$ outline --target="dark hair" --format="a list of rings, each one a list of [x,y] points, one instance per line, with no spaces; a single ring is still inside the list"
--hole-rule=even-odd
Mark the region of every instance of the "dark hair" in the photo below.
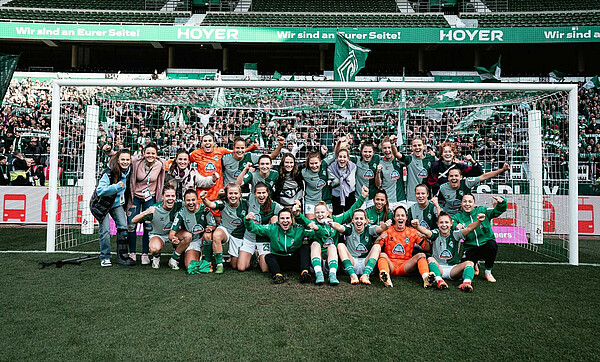
[[[158,153],[158,146],[155,142],[151,141],[152,142],[147,143],[143,149],[145,151],[149,148],[154,148]]]
[[[405,207],[401,205],[397,206],[394,210],[393,216],[394,214],[394,216],[392,224],[394,225],[396,224],[395,217],[396,212],[400,209],[404,210],[405,214],[407,214],[407,211]]]
[[[191,188],[190,188],[186,190],[183,195],[183,196],[185,200],[185,196],[187,196],[189,194],[193,194],[197,196],[196,190],[195,190]],[[167,187],[166,185],[165,188]]]
[[[239,136],[238,136],[236,137],[235,137],[233,141],[233,145],[234,145],[239,142],[243,142],[245,147],[246,143],[246,140]]]
[[[121,173],[126,170],[121,168],[121,167],[118,161],[119,157],[123,154],[127,154],[131,157],[129,149],[120,149],[112,156],[109,163],[111,171],[111,184],[115,184],[119,182],[121,178]]]
[[[381,194],[385,196],[386,200],[386,202],[383,209],[383,215],[386,219],[388,217],[389,211],[389,201],[387,193],[384,189],[380,188],[375,192],[375,193],[373,197],[374,200],[377,194]]]
[[[188,160],[189,158],[189,152],[185,149],[181,148],[177,150],[177,151],[175,159],[171,164],[170,169],[169,167],[169,172],[172,172],[178,167],[176,161],[177,157],[181,154],[184,153],[188,155]]]
[[[369,147],[373,148],[374,151],[375,149],[375,145],[373,143],[369,142],[364,142],[361,146],[360,150],[362,154],[362,150],[363,151],[365,147]]]
[[[172,184],[168,183],[163,186],[162,194],[164,195],[167,190],[171,190],[176,191],[175,187]]]
[[[286,212],[290,214],[293,223],[295,222],[295,218],[293,213],[291,209],[287,207],[285,207],[280,210],[278,214],[278,219],[282,213]]]
[[[321,161],[322,159],[321,154],[318,152],[313,151],[308,154],[306,158],[305,165],[306,169],[309,169],[310,171],[309,163],[311,158],[317,158]]]
[[[438,217],[438,221],[442,216],[446,216],[449,217],[452,222],[452,216],[446,212],[442,210],[439,214]]]
[[[273,205],[273,202],[271,198],[270,192],[271,192],[267,184],[263,182],[258,182],[254,187],[254,191],[255,193],[257,188],[265,188],[267,191],[267,198],[262,208],[262,212],[267,215],[271,209]]]
[[[260,156],[258,160],[258,162],[259,164],[261,160],[266,158],[267,159],[271,162],[272,162],[272,160],[270,156],[266,154],[264,154]]]

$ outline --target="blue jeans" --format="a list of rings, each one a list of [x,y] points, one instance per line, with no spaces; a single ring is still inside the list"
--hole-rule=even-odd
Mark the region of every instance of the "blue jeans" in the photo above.
[[[109,215],[115,222],[117,230],[127,230],[127,220],[125,212],[122,206],[118,206],[110,209],[109,214],[105,216],[103,220],[99,225],[99,233],[100,255],[100,260],[111,259],[110,230],[110,220]]]
[[[151,206],[152,206],[157,202],[154,196],[150,200],[146,201],[138,197],[134,197],[131,205],[128,211],[128,219],[127,219],[129,227],[128,230],[128,236],[129,246],[130,252],[135,253],[136,251],[136,243],[137,239],[136,228],[136,224],[132,223],[133,217],[146,210]],[[144,222],[144,230],[142,240],[142,253],[149,253],[149,232],[152,227],[150,223]]]

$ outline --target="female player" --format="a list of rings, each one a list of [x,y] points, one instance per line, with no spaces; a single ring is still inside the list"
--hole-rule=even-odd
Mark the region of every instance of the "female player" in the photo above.
[[[295,159],[294,155],[290,153],[284,153],[282,156],[279,171],[279,176],[275,183],[275,188],[273,196],[273,199],[283,206],[286,207],[292,207],[296,200],[302,200],[304,184]]]
[[[348,148],[339,148],[336,157],[336,161],[329,165],[328,170],[329,173],[339,180],[339,184],[335,187],[332,188],[332,205],[334,214],[340,214],[349,209],[356,199],[355,194],[355,183],[356,185],[355,174],[356,164],[350,161],[350,154]]]
[[[219,180],[219,173],[214,173],[211,177],[205,176],[201,176],[196,169],[191,166],[189,153],[184,149],[178,149],[176,156],[175,161],[167,160],[167,173],[165,179],[165,184],[170,184],[174,186],[176,191],[176,198],[182,200],[184,192],[189,189],[204,188],[210,188]]]
[[[477,215],[477,219],[466,227],[460,230],[452,231],[452,219],[449,214],[442,211],[439,216],[437,222],[437,228],[431,230],[421,225],[417,219],[412,220],[412,226],[425,236],[432,250],[432,257],[428,257],[428,265],[430,270],[435,273],[436,277],[437,287],[441,290],[449,288],[444,279],[456,279],[462,274],[463,282],[457,287],[466,292],[470,292],[474,289],[471,284],[474,276],[474,263],[471,261],[460,262],[460,240],[467,235],[475,230],[485,219],[485,214],[481,213]]]
[[[389,205],[391,209],[395,209],[395,207],[402,205],[406,207],[406,197],[405,186],[403,177],[404,173],[404,165],[395,155],[399,155],[393,142],[395,142],[395,135],[391,139],[389,136],[385,136],[381,143],[381,148],[383,155],[378,165],[375,180],[375,184],[377,188],[381,187],[387,193]]]
[[[372,143],[366,142],[361,145],[360,154],[360,158],[351,155],[350,161],[356,164],[355,176],[356,184],[356,193],[358,194],[364,185],[370,190],[370,193],[365,204],[365,208],[372,205],[372,199],[377,189],[375,186],[375,177],[377,166],[380,161],[380,157],[374,153],[375,146]],[[352,138],[348,134],[345,139],[341,139],[336,145],[335,150],[336,151],[345,144],[352,144]]]
[[[408,208],[408,220],[418,219],[420,225],[428,229],[433,230],[437,224],[437,217],[441,210],[436,196],[429,200],[429,187],[425,184],[420,184],[416,186],[414,194],[415,194],[416,202]]]
[[[300,271],[300,282],[307,283],[311,281],[311,277],[309,272],[310,262],[310,250],[308,245],[304,244],[305,237],[314,237],[314,233],[312,230],[308,231],[301,227],[295,225],[294,218],[291,210],[287,208],[281,210],[278,215],[278,219],[277,223],[265,225],[257,225],[252,221],[255,216],[252,212],[248,214],[243,221],[247,229],[258,236],[264,236],[268,238],[270,242],[270,253],[265,256],[265,261],[272,275],[273,283],[280,284],[284,282],[285,278],[281,271],[295,269]]]
[[[135,265],[135,261],[129,257],[127,243],[127,219],[124,208],[130,203],[129,181],[130,173],[131,156],[129,149],[120,149],[113,155],[109,164],[110,167],[104,170],[92,197],[90,201],[90,210],[99,223],[100,262],[102,267],[108,267],[112,266],[111,260],[110,241],[110,220],[107,216],[110,214],[116,224],[117,232],[117,262],[122,265],[129,266]]]
[[[279,176],[279,173],[275,170],[271,170],[272,160],[269,155],[261,155],[258,160],[259,168],[258,170],[254,170],[252,163],[248,162],[235,181],[236,184],[242,186],[249,184],[252,186],[252,190],[257,183],[265,183],[269,188],[269,193],[273,193],[275,183]]]
[[[264,182],[259,182],[253,187],[254,191],[253,197],[250,197],[248,201],[248,211],[254,215],[253,221],[258,225],[265,225],[272,224],[277,222],[277,215],[283,208],[276,202],[271,199],[268,186]],[[268,272],[268,267],[265,260],[265,256],[270,252],[269,241],[267,237],[257,235],[246,230],[241,248],[240,247],[239,257],[237,265],[239,271],[244,271],[249,268],[252,255],[258,252],[260,269],[264,272]]]
[[[422,277],[425,288],[431,287],[435,281],[435,274],[429,271],[426,255],[421,252],[413,255],[413,250],[414,246],[420,244],[422,240],[415,229],[407,226],[407,214],[406,209],[402,206],[398,206],[394,212],[394,219],[393,226],[379,236],[376,241],[380,246],[382,251],[378,260],[378,267],[380,271],[380,278],[386,287],[393,287],[391,279],[391,275],[411,275],[418,270],[419,275]]]
[[[256,148],[256,145],[251,146],[251,148],[246,147],[246,141],[240,137],[236,137],[233,142],[233,152],[226,154],[222,156],[223,176],[223,186],[230,182],[236,182],[236,180],[241,171],[247,163],[257,164],[259,160],[260,154],[258,153],[249,152],[250,149]],[[275,159],[279,154],[283,147],[285,142],[284,138],[281,136],[277,138],[278,146],[270,155],[271,160]]]
[[[454,228],[461,229],[473,222],[477,219],[477,215],[481,213],[485,214],[485,220],[481,222],[480,227],[476,228],[473,232],[465,236],[464,244],[465,250],[465,259],[471,261],[476,265],[480,259],[485,259],[485,277],[488,282],[497,282],[492,274],[492,270],[496,257],[498,248],[493,231],[491,227],[491,220],[499,216],[507,210],[507,201],[505,197],[495,196],[491,197],[498,203],[492,208],[488,208],[481,206],[475,208],[475,200],[473,194],[468,194],[463,196],[461,203],[461,212],[453,216]]]
[[[391,219],[380,225],[370,225],[365,210],[361,209],[354,210],[352,218],[352,223],[348,225],[341,225],[334,222],[333,226],[337,231],[346,236],[345,243],[339,243],[337,247],[344,269],[349,274],[351,284],[358,284],[359,280],[358,275],[361,275],[360,282],[364,284],[370,285],[370,275],[377,263],[381,249],[379,244],[374,245],[373,240],[380,234],[386,230],[391,226]]]
[[[470,177],[482,175],[483,171],[477,160],[476,162],[471,155],[466,155],[465,158],[472,165],[457,160],[457,150],[453,143],[449,142],[443,142],[439,148],[439,160],[435,161],[431,167],[428,174],[428,184],[435,195],[440,186],[448,181],[449,171],[453,169],[459,169],[463,175]]]
[[[201,191],[200,198],[205,205],[211,209],[220,211],[222,220],[220,224],[213,233],[213,238],[212,247],[216,264],[215,274],[222,274],[224,270],[223,265],[223,244],[229,242],[229,248],[228,252],[231,257],[231,266],[236,270],[238,260],[239,252],[242,245],[245,229],[243,220],[248,212],[248,202],[242,198],[241,187],[234,183],[228,183],[225,188],[225,200],[209,201],[206,190]]]
[[[327,170],[328,166],[334,161],[334,157],[331,155],[322,160],[320,153],[312,152],[307,156],[305,168],[300,171],[305,187],[304,213],[308,219],[315,219],[315,206],[320,201],[325,202],[328,208],[332,209],[331,200],[331,186],[337,185],[337,180]],[[326,153],[326,147],[322,145],[322,153]]]
[[[393,215],[389,208],[387,194],[384,190],[380,189],[375,192],[373,199],[373,206],[366,208],[367,219],[371,225],[380,225],[388,220],[393,220]]]
[[[429,171],[435,161],[435,156],[425,153],[427,141],[423,138],[417,137],[411,140],[411,148],[412,154],[409,155],[399,154],[395,156],[406,165],[407,173],[407,184],[406,197],[409,204],[416,202],[416,197],[414,192],[417,185],[427,181]]]

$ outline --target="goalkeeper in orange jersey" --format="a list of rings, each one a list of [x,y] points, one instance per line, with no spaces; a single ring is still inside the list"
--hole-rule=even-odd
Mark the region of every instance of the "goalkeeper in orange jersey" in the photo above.
[[[414,228],[407,226],[407,210],[402,206],[398,206],[394,212],[393,225],[387,231],[380,235],[376,241],[381,247],[382,252],[378,260],[378,266],[380,273],[380,280],[388,287],[393,287],[391,279],[391,275],[411,275],[418,271],[423,280],[425,288],[433,286],[435,282],[435,274],[429,271],[426,255],[422,252],[412,255],[415,244],[419,244],[423,241]]]

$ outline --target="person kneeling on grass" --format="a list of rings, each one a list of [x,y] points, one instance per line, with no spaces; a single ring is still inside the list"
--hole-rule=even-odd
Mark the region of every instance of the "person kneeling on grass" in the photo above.
[[[247,230],[258,235],[267,237],[270,242],[270,254],[265,255],[265,260],[269,269],[272,274],[273,283],[281,285],[285,280],[282,270],[300,269],[300,282],[307,283],[311,281],[311,277],[309,272],[310,264],[310,250],[308,245],[304,244],[304,237],[314,237],[314,231],[308,231],[299,225],[295,224],[293,214],[289,209],[285,208],[279,212],[277,224],[258,225],[253,222],[255,215],[251,212],[245,217],[244,222]]]
[[[495,196],[491,197],[498,203],[493,208],[489,208],[481,206],[475,208],[475,200],[473,194],[468,194],[463,196],[461,203],[461,212],[453,216],[454,228],[461,229],[475,221],[478,214],[484,213],[486,217],[479,227],[469,234],[465,236],[464,244],[465,250],[465,260],[471,260],[476,266],[480,259],[485,259],[485,279],[490,282],[497,282],[492,274],[492,270],[497,254],[498,248],[493,231],[491,227],[491,220],[499,216],[507,210],[507,201],[505,197]]]
[[[314,229],[315,241],[311,243],[311,261],[315,274],[315,284],[322,285],[325,281],[324,270],[328,270],[329,278],[329,283],[334,286],[340,283],[337,278],[338,260],[337,248],[338,240],[338,231],[332,227],[332,223],[345,223],[349,222],[353,214],[363,203],[369,192],[367,187],[363,186],[361,195],[351,207],[349,210],[340,215],[331,216],[331,212],[327,204],[323,201],[318,202],[314,208],[315,219],[311,220],[299,212],[300,208],[299,201],[295,206],[294,210],[299,223]],[[327,260],[326,266],[322,260]],[[311,226],[314,221],[315,225]]]
[[[429,269],[435,273],[436,277],[437,287],[441,290],[449,288],[444,279],[449,279],[453,280],[457,278],[462,274],[463,282],[457,287],[466,292],[470,292],[474,289],[471,284],[474,276],[474,265],[472,261],[460,261],[460,240],[478,227],[485,219],[485,214],[479,213],[476,220],[463,229],[452,231],[452,219],[448,213],[442,211],[439,216],[437,222],[438,228],[430,230],[425,227],[421,226],[418,219],[413,219],[411,223],[414,228],[426,237],[430,245],[432,252],[432,257],[428,258]]]
[[[168,264],[174,269],[178,269],[179,259],[182,252],[186,251],[185,263],[186,269],[193,260],[199,261],[203,244],[202,240],[205,233],[210,232],[215,225],[214,219],[211,214],[198,204],[197,195],[195,189],[189,189],[184,192],[185,209],[184,207],[176,214],[169,234],[169,238],[173,244],[177,246]]]
[[[415,229],[406,225],[407,219],[407,214],[406,209],[402,206],[398,206],[394,211],[394,218],[393,227],[389,229],[379,236],[376,241],[380,246],[382,251],[378,260],[378,267],[380,271],[380,278],[386,287],[393,287],[391,279],[391,275],[412,275],[417,269],[423,280],[425,288],[431,287],[435,281],[435,274],[429,271],[426,255],[421,252],[413,255],[413,251],[414,247],[422,242],[422,238],[420,237]]]
[[[150,222],[151,226],[149,233],[149,250],[152,257],[152,268],[157,269],[160,267],[160,255],[163,249],[165,242],[170,242],[169,235],[176,214],[182,207],[183,201],[176,199],[176,190],[174,186],[168,184],[164,186],[162,193],[162,201],[150,207],[141,213],[133,217],[132,222],[135,223]],[[185,249],[185,245],[172,245],[175,249],[173,255],[168,264],[171,268],[177,270],[179,256]]]
[[[335,223],[331,226],[342,234],[346,236],[345,243],[338,244],[338,251],[345,271],[349,274],[351,284],[359,284],[359,275],[361,275],[360,282],[369,285],[371,284],[369,277],[375,266],[379,257],[381,249],[379,244],[373,244],[374,237],[376,237],[391,226],[391,219],[380,225],[370,225],[366,215],[366,211],[362,209],[358,209],[353,212],[352,223],[348,225],[342,225]]]

